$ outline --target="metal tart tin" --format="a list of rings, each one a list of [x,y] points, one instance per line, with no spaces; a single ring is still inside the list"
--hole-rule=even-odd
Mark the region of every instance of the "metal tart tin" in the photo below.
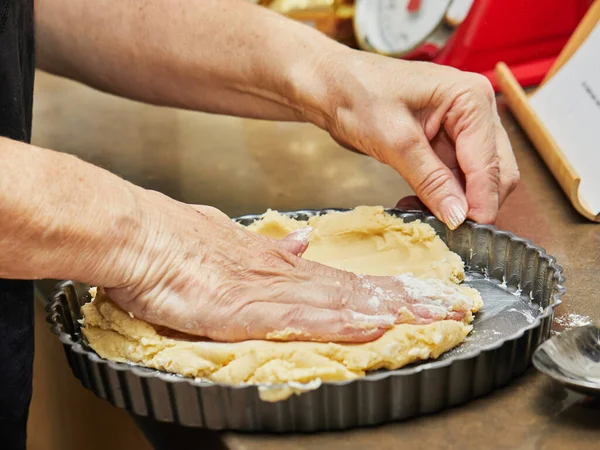
[[[438,358],[392,371],[383,370],[370,373],[356,381],[324,382],[319,388],[276,403],[265,402],[259,398],[258,390],[266,388],[254,385],[231,386],[183,377],[138,366],[104,360],[87,346],[80,332],[81,306],[90,300],[87,286],[69,281],[60,282],[49,299],[47,320],[63,344],[67,360],[74,374],[84,386],[102,398],[137,415],[181,425],[219,430],[291,432],[345,429],[402,420],[439,411],[471,401],[507,384],[530,366],[532,354],[549,336],[554,310],[564,292],[562,269],[543,249],[511,233],[488,226],[467,222],[453,232],[431,215],[390,209],[388,213],[401,217],[408,222],[418,220],[431,225],[452,250],[465,261],[466,283],[480,290],[485,304],[473,322],[474,330],[463,344]],[[305,220],[312,216],[345,209],[286,211],[290,217]],[[262,215],[246,215],[233,220],[246,226]]]

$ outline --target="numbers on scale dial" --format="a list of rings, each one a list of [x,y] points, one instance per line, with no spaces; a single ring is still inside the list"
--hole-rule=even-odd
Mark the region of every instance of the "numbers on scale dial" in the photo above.
[[[356,0],[355,23],[357,34],[371,47],[376,51],[386,54],[400,54],[410,51],[424,41],[436,28],[443,20],[451,0]]]

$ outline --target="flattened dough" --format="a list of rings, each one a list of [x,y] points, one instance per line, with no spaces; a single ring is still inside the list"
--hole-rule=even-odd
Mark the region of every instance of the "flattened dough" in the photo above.
[[[434,278],[459,284],[464,278],[464,263],[458,255],[450,251],[432,227],[419,221],[406,223],[401,219],[386,213],[383,207],[361,206],[347,212],[334,212],[321,216],[313,216],[307,221],[296,221],[275,211],[267,211],[261,219],[248,227],[252,231],[277,239],[282,239],[294,230],[309,226],[313,228],[310,237],[310,245],[302,257],[336,268],[366,275],[392,276],[406,273],[425,278]]]
[[[379,369],[396,369],[417,361],[434,358],[460,344],[470,332],[472,315],[467,315],[464,322],[445,320],[425,325],[396,325],[377,340],[363,344],[347,344],[304,342],[248,341],[237,343],[218,343],[185,335],[135,319],[112,302],[101,289],[93,289],[94,300],[83,306],[83,333],[89,344],[101,357],[119,362],[129,362],[183,375],[228,384],[280,384],[278,388],[262,388],[259,395],[266,401],[280,401],[293,394],[318,387],[321,381],[348,380],[363,376],[369,371]],[[472,288],[455,285],[464,279],[463,264],[459,256],[451,252],[430,226],[415,222],[409,224],[385,213],[381,207],[359,207],[352,211],[311,218],[308,223],[295,221],[273,211],[266,212],[262,220],[248,227],[255,232],[280,239],[295,229],[310,225],[313,229],[310,246],[304,256],[309,259],[357,273],[375,275],[401,275],[410,273],[427,283],[429,278],[435,278],[439,286],[441,280],[450,291],[459,291],[472,299],[474,314],[482,307],[480,294]]]

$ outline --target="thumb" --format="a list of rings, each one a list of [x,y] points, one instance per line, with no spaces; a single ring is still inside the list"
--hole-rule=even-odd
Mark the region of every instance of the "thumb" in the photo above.
[[[309,243],[309,237],[313,227],[305,227],[294,231],[281,240],[274,240],[278,246],[295,255],[301,257],[308,247]],[[216,208],[203,205],[193,205],[189,205],[200,213],[206,215],[206,216],[216,220],[225,220],[230,221],[231,219],[225,214]]]
[[[310,234],[312,230],[312,227],[304,227],[306,228],[301,228],[291,233],[282,240],[277,241],[277,244],[289,252],[299,257],[302,256],[308,247]]]
[[[401,174],[413,189],[419,198],[434,215],[451,229],[455,229],[464,222],[468,209],[467,199],[462,187],[450,169],[444,164],[433,150],[423,131],[418,125],[413,126],[401,131],[402,135],[395,140],[396,148],[390,150],[386,156],[386,162]]]

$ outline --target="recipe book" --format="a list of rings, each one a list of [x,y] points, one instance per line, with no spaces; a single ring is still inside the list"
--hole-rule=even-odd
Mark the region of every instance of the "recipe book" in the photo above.
[[[595,26],[567,62],[536,90],[529,98],[529,104],[554,140],[565,158],[570,164],[580,179],[579,198],[591,213],[597,216],[600,212],[600,22],[596,21]]]

